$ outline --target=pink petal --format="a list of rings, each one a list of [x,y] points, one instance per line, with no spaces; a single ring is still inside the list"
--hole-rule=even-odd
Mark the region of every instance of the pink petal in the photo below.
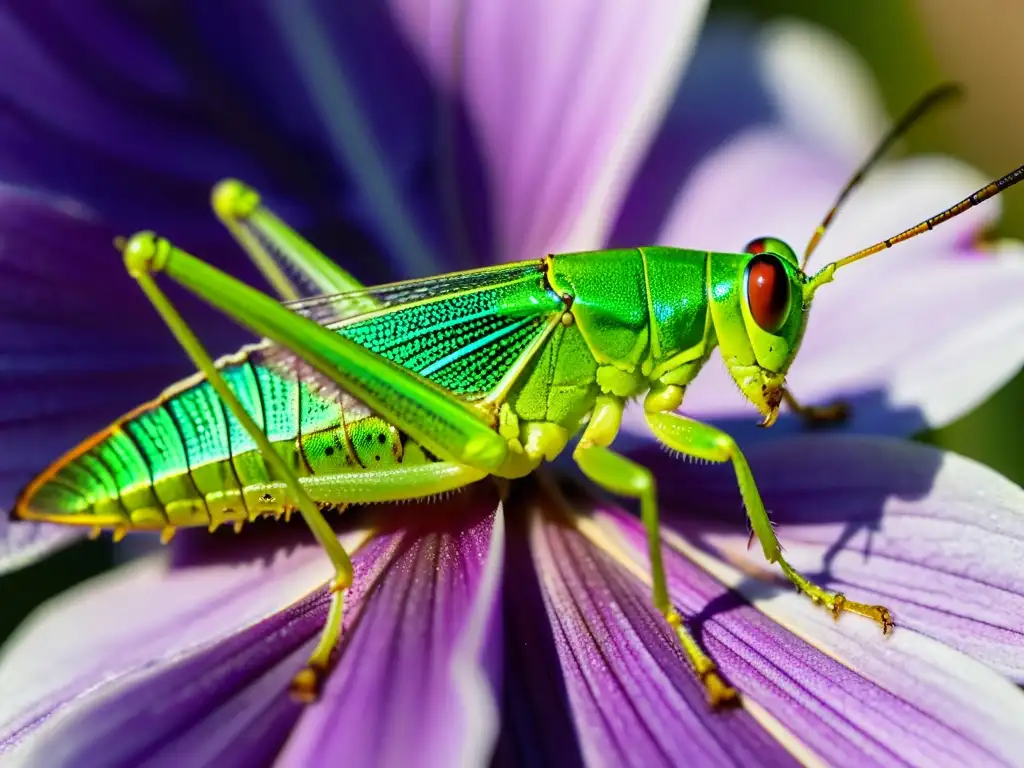
[[[976,406],[1010,378],[1024,363],[1024,309],[1018,299],[1024,289],[1024,268],[1010,259],[964,257],[978,252],[965,244],[998,213],[998,205],[985,205],[928,234],[845,269],[815,298],[804,343],[788,378],[796,395],[807,403],[822,403],[840,397],[853,401],[853,418],[847,429],[903,435],[946,423]],[[847,173],[829,159],[776,133],[751,133],[707,160],[684,192],[661,240],[670,244],[735,251],[755,235],[774,234],[802,247]],[[984,180],[949,161],[918,159],[901,162],[872,176],[841,213],[814,261],[818,265],[899,231],[972,193]],[[684,411],[697,417],[752,416],[716,355],[688,391]],[[761,183],[736,185],[736,178],[761,179]]]
[[[430,3],[413,0],[393,0],[392,6],[401,26],[435,78],[462,96],[488,164],[500,258],[526,259],[561,250],[582,250],[601,246],[632,176],[661,120],[704,14],[706,2],[657,0],[638,14],[627,4],[581,0],[554,3],[537,0],[486,3],[462,7],[452,0]]]
[[[652,607],[649,588],[569,525],[535,515],[530,537],[534,556],[584,760],[588,764],[633,765],[690,764],[703,766],[744,764],[787,765],[795,761],[747,711],[713,712],[662,617]]]
[[[854,47],[825,28],[793,18],[778,20],[764,26],[756,52],[764,85],[770,94],[781,123],[804,141],[854,163],[858,163],[869,154],[888,127],[877,85],[867,64]]]
[[[1024,682],[1024,586],[1019,565],[1024,559],[1024,491],[987,467],[950,453],[909,442],[856,436],[805,436],[750,447],[746,454],[777,528],[787,557],[796,568],[861,602],[885,604],[893,611],[898,627],[932,637],[986,663],[1015,680]],[[663,471],[665,505],[687,514],[670,518],[674,526],[731,562],[773,580],[778,574],[765,564],[756,544],[747,551],[747,535],[731,471],[666,464],[659,452],[649,451],[644,460]]]
[[[748,709],[804,762],[851,765],[1018,765],[1019,728],[1024,719],[1024,695],[1016,686],[972,659],[910,630],[897,631],[891,638],[883,638],[877,626],[850,616],[839,622],[788,587],[776,589],[721,565],[712,571],[743,598],[700,570],[710,558],[692,560],[695,550],[677,537],[669,540],[690,558],[669,547],[664,550],[672,600],[698,631],[705,646],[730,681],[740,689]],[[621,542],[615,552],[646,571],[646,538],[637,518],[611,508],[598,516],[595,539],[600,542]]]

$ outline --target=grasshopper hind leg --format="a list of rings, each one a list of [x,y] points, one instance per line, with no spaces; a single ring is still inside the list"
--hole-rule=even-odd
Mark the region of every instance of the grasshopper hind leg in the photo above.
[[[274,449],[266,435],[241,404],[201,343],[164,293],[156,284],[151,271],[157,245],[152,239],[134,238],[124,249],[126,267],[196,366],[205,376],[222,400],[255,441],[264,460],[277,476],[283,479],[293,500],[318,542],[326,552],[335,570],[335,575],[330,584],[330,604],[327,620],[318,642],[305,668],[296,675],[291,686],[292,695],[304,703],[317,699],[321,682],[328,669],[332,653],[339,641],[342,627],[344,592],[352,584],[353,570],[351,560],[323,516],[319,507],[305,490],[294,472]]]
[[[341,634],[343,597],[353,578],[353,564],[312,497],[366,502],[394,500],[399,489],[416,498],[470,484],[503,466],[509,449],[506,440],[474,412],[416,376],[193,257],[151,233],[142,232],[122,244],[127,272],[135,279],[186,352],[256,444],[273,475],[283,481],[291,501],[335,567],[328,621],[305,670],[296,677],[292,690],[302,700],[314,699]],[[202,345],[154,279],[160,272],[225,313],[248,330],[271,339],[310,364],[441,460],[420,477],[411,466],[400,489],[392,476],[374,485],[361,475],[354,487],[340,488],[341,479],[327,477],[315,493],[308,492],[234,394]]]
[[[363,286],[264,206],[257,191],[235,179],[225,179],[215,186],[211,195],[212,206],[218,217],[282,300],[294,300],[309,295],[344,293],[361,290]]]
[[[322,682],[329,670],[332,655],[341,637],[344,608],[344,590],[349,585],[336,577],[330,585],[330,599],[327,618],[319,639],[304,668],[293,677],[289,689],[290,693],[295,700],[306,704],[313,703],[318,699]]]

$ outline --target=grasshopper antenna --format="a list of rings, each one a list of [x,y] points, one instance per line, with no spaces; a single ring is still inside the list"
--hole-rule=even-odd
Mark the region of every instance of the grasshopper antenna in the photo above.
[[[901,233],[839,260],[830,265],[837,269],[924,233],[980,204],[1012,186],[1024,180],[1024,164],[1013,171],[987,185],[955,205]]]
[[[872,168],[900,137],[904,135],[910,128],[935,107],[962,96],[963,90],[958,83],[944,83],[929,91],[907,110],[882,139],[868,158],[855,172],[839,194],[833,205],[810,239],[806,247],[800,270],[805,271],[809,260],[840,207],[850,194],[861,182],[867,173]]]

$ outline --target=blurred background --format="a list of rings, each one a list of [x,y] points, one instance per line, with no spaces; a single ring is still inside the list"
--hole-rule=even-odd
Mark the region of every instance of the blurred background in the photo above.
[[[1024,80],[1024,46],[1019,45],[1019,30],[1024,28],[1024,4],[1016,0],[988,0],[983,6],[950,0],[863,0],[857,3],[822,3],[817,0],[711,0],[709,24],[732,23],[753,26],[778,18],[799,17],[831,30],[859,51],[874,74],[889,115],[897,115],[929,88],[942,81],[953,80],[965,84],[968,97],[950,108],[943,109],[917,126],[905,142],[909,152],[946,152],[965,159],[993,178],[1024,162]],[[946,428],[919,437],[982,461],[1019,483],[1024,483],[1024,412],[1024,377],[1019,376],[979,409]],[[110,566],[118,556],[109,538],[78,544],[31,568],[0,578],[0,642],[43,599]],[[1024,238],[1024,194],[1010,194],[1003,198],[1004,211],[998,235]],[[154,16],[171,28],[183,22],[175,9],[189,5],[166,3]],[[158,0],[126,4],[153,9],[162,6]],[[4,28],[0,27],[0,45],[4,45]]]
[[[822,3],[811,0],[711,0],[710,19],[756,18],[763,22],[784,17],[801,18],[823,26],[850,43],[870,66],[890,117],[899,114],[933,84],[949,80],[963,84],[967,97],[917,123],[906,139],[906,151],[947,153],[963,158],[993,179],[1024,162],[1024,49],[1015,38],[1024,26],[1024,4],[1013,0],[989,0],[980,6],[949,0],[868,0],[854,4]],[[974,412],[944,428],[919,438],[945,447],[988,464],[1021,485],[1024,480],[1024,376],[1020,375]],[[1004,195],[1003,212],[996,236],[1024,238],[1024,195]]]

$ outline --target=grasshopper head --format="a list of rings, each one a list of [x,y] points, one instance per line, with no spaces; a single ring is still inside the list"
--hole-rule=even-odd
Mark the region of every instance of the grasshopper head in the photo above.
[[[781,403],[785,375],[797,353],[806,326],[804,277],[795,254],[789,246],[776,238],[760,238],[749,243],[743,254],[716,254],[711,261],[711,312],[721,352],[731,375],[746,398],[752,402],[764,416],[763,426],[774,424]]]
[[[856,170],[809,241],[801,263],[788,245],[776,238],[760,238],[749,243],[744,254],[715,254],[711,260],[709,290],[711,316],[726,365],[745,396],[765,415],[763,426],[769,426],[775,421],[782,398],[785,375],[797,353],[806,325],[807,310],[817,289],[831,282],[837,270],[930,231],[1024,180],[1024,165],[995,180],[958,203],[908,229],[828,264],[812,275],[804,274],[807,264],[842,204],[893,142],[934,106],[960,93],[956,84],[944,84],[924,95],[887,133],[865,163]]]

